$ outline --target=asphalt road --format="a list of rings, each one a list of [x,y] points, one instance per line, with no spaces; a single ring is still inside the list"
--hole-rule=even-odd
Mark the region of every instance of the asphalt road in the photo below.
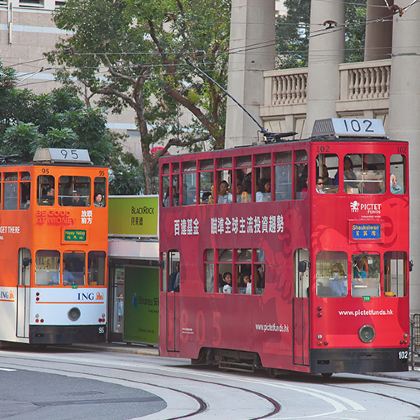
[[[364,375],[336,375],[329,380],[316,376],[289,374],[276,378],[270,378],[264,373],[238,373],[192,367],[187,360],[177,360],[136,354],[51,348],[43,351],[34,351],[29,348],[7,348],[0,351],[0,418],[29,419],[128,419],[137,418],[156,420],[180,418],[215,419],[304,419],[308,418],[333,419],[407,419],[420,418],[420,372],[407,372],[399,378],[394,376],[375,377]]]

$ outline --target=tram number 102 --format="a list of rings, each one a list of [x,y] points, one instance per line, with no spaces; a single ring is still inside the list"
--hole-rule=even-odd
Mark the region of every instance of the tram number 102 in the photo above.
[[[401,360],[408,359],[408,351],[399,351],[398,354],[399,359]]]

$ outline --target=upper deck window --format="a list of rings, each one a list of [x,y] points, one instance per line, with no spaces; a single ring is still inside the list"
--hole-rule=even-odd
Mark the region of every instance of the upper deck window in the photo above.
[[[224,158],[222,159],[217,159],[217,170],[216,174],[217,184],[217,204],[229,204],[233,201],[231,188],[232,184],[232,169],[221,169],[224,168],[232,168],[232,158]]]
[[[7,171],[4,175],[4,210],[17,210],[18,186],[18,174],[15,172],[12,173]]]
[[[213,204],[212,199],[213,201],[214,192],[212,191],[214,188],[214,182],[213,178],[214,174],[213,172],[214,168],[214,163],[212,159],[208,160],[204,160],[199,162],[200,173],[199,176],[200,195],[199,196],[201,204]]]
[[[399,154],[391,155],[390,162],[390,192],[393,194],[403,194],[406,192],[405,171],[405,156]]]
[[[196,204],[197,200],[196,195],[197,194],[196,163],[194,162],[186,162],[182,164],[182,169],[183,173],[182,174],[182,205],[191,205]]]
[[[238,203],[246,203],[251,202],[252,184],[252,163],[251,156],[242,156],[237,158],[236,159],[235,164],[236,168],[235,175],[235,187],[234,201]]]
[[[105,197],[106,189],[106,178],[104,177],[95,177],[94,184],[94,206],[97,207],[106,207],[106,195]]]
[[[40,175],[37,179],[37,201],[39,205],[45,206],[49,206],[54,205],[55,201],[55,192],[54,183],[55,181],[53,176],[49,175]]]
[[[30,173],[28,172],[23,172],[21,173],[20,174],[20,181],[19,185],[20,191],[20,199],[19,208],[22,209],[28,209],[30,206],[30,186],[31,188],[30,179]]]
[[[275,153],[275,201],[290,200],[292,197],[292,154],[291,150],[286,152]]]
[[[304,150],[298,150],[294,152],[294,156],[295,166],[294,164],[295,172],[295,198],[299,199],[303,199],[307,195],[308,187],[308,175],[307,152]]]
[[[315,188],[317,193],[322,194],[327,194],[336,193],[338,189],[338,162],[339,162],[337,154],[319,154],[316,159],[316,184]]]
[[[271,175],[271,154],[264,154],[260,155],[255,155],[255,202],[267,202],[272,200]]]
[[[77,176],[62,176],[59,178],[58,193],[58,197],[59,205],[64,206],[90,206],[91,184],[89,177]]]
[[[385,192],[385,156],[378,154],[349,154],[344,157],[343,165],[344,169],[343,173],[344,179],[344,189],[347,194],[381,194]]]

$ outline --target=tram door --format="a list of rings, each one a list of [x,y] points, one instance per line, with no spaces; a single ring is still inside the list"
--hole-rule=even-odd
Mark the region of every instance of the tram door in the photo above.
[[[309,255],[307,249],[301,249],[296,251],[295,258],[295,292],[293,300],[293,358],[294,364],[301,365],[309,365],[309,261]]]
[[[16,331],[16,336],[22,338],[29,338],[29,327],[30,305],[30,282],[31,262],[30,251],[27,249],[19,249],[19,273],[17,289],[17,308]]]
[[[180,312],[179,293],[181,285],[179,252],[175,251],[170,251],[167,255],[167,263],[165,269],[167,273],[166,282],[166,327],[166,341],[167,351],[179,351],[180,327]]]

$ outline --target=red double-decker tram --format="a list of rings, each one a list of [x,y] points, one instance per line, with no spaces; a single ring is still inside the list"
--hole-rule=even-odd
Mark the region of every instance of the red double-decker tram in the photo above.
[[[336,372],[398,371],[408,370],[409,316],[409,237],[408,142],[387,139],[380,120],[331,119],[316,122],[312,138],[302,141],[286,141],[220,151],[162,157],[160,161],[161,196],[160,223],[161,281],[160,304],[160,354],[166,356],[190,358],[197,362],[233,368],[261,367],[329,375]]]

